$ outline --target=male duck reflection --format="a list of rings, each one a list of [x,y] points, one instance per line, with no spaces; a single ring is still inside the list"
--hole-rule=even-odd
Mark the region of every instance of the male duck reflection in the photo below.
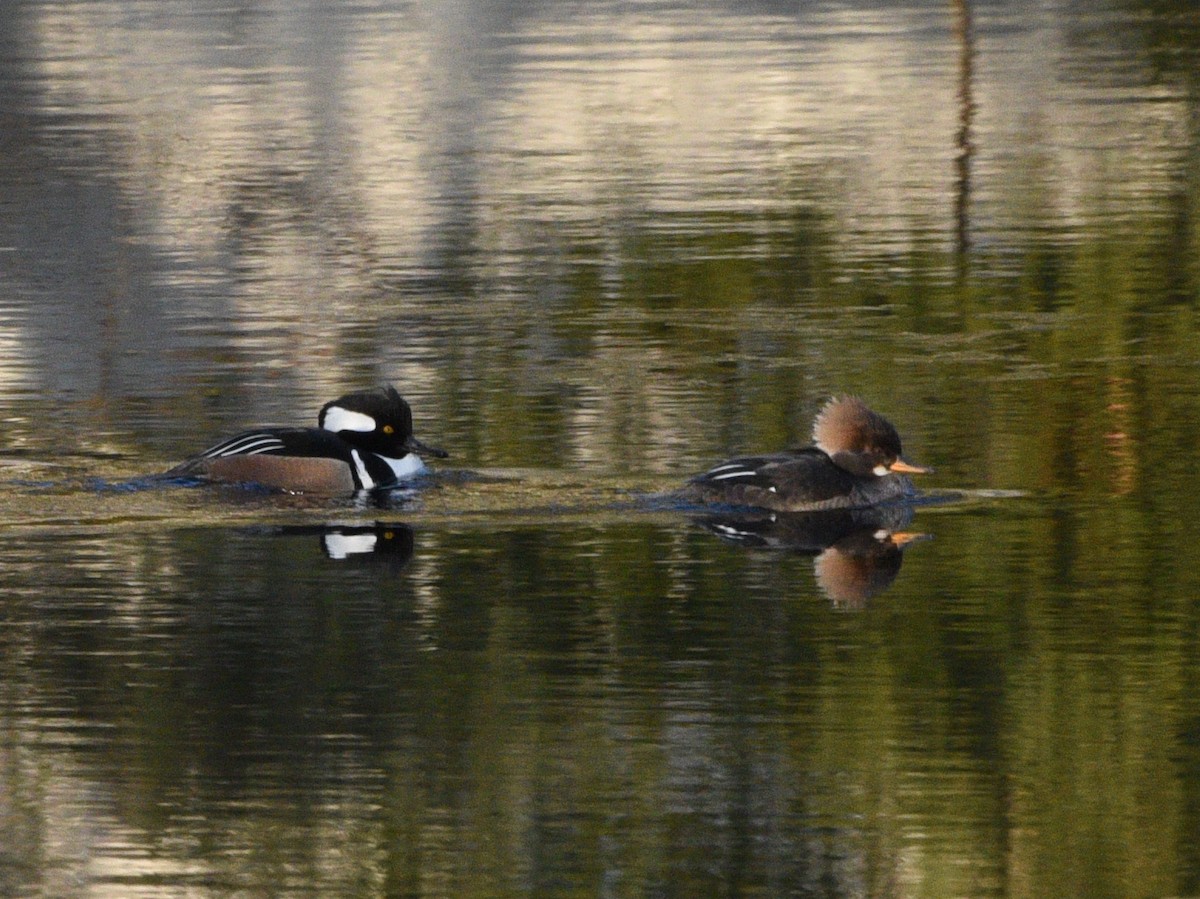
[[[931,469],[915,466],[901,459],[901,440],[893,425],[855,396],[830,399],[816,417],[813,430],[814,446],[761,456],[735,458],[691,479],[681,493],[685,500],[784,511],[866,508],[911,497],[915,493],[906,473],[930,473]]]
[[[252,484],[288,492],[333,494],[392,487],[427,470],[418,452],[445,459],[447,452],[426,445],[414,438],[410,405],[389,385],[372,390],[348,394],[325,405],[320,411],[317,428],[291,428],[269,427],[246,431],[217,444],[166,472],[166,476],[198,478],[210,482]]]

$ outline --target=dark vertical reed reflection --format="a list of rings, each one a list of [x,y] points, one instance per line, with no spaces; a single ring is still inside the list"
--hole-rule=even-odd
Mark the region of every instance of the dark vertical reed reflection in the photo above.
[[[965,279],[968,255],[970,248],[969,218],[971,159],[974,153],[971,132],[975,109],[973,89],[974,61],[974,34],[969,0],[952,0],[955,37],[959,45],[957,97],[958,103],[958,128],[956,138],[956,180],[955,201],[956,255],[959,280]]]

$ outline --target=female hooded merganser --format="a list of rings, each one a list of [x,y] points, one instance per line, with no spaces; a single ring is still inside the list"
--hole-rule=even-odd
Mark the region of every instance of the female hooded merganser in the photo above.
[[[421,451],[442,459],[448,455],[445,451],[424,445],[413,436],[411,407],[390,384],[370,391],[348,394],[323,406],[318,417],[319,428],[287,428],[267,427],[244,432],[217,444],[165,473],[172,477],[192,477],[218,483],[244,483],[293,492],[340,493],[391,487],[399,481],[422,473],[426,467],[416,452]]]
[[[767,455],[733,459],[691,479],[681,494],[687,500],[792,512],[817,510],[866,508],[913,495],[913,486],[904,473],[928,473],[932,470],[912,465],[901,459],[901,441],[893,425],[854,396],[829,400],[815,419],[813,433],[814,446]]]

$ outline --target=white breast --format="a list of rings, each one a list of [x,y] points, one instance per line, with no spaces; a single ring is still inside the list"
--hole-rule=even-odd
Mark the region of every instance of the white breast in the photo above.
[[[383,457],[393,471],[397,479],[403,479],[410,478],[423,473],[427,470],[423,461],[416,453],[410,453],[398,459]]]
[[[398,459],[379,455],[378,458],[382,459],[392,470],[397,481],[414,477],[426,471],[426,467],[420,457],[414,453],[410,453]],[[376,487],[376,483],[369,473],[364,460],[358,449],[351,449],[351,456],[364,490],[370,490]]]

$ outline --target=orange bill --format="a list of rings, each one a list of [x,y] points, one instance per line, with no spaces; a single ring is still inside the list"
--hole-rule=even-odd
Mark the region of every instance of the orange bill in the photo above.
[[[892,532],[888,538],[892,544],[898,547],[903,547],[910,543],[930,539],[931,535],[925,533],[915,532]]]
[[[902,459],[898,459],[888,466],[890,472],[899,473],[924,474],[934,473],[932,468],[916,466],[909,463]]]

